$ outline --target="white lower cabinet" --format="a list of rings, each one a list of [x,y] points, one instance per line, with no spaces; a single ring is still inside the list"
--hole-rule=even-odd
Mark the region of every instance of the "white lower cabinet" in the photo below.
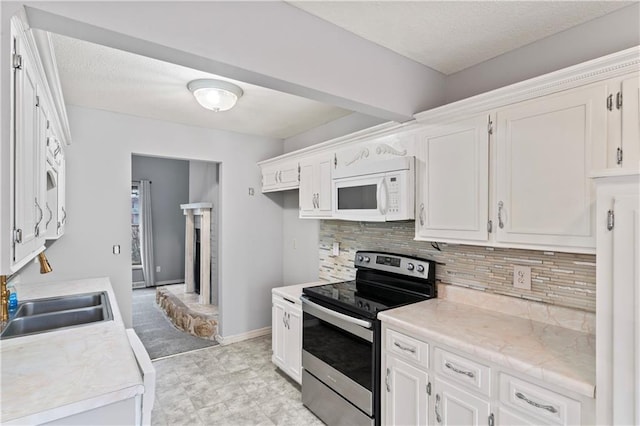
[[[273,294],[272,299],[272,362],[297,382],[301,384],[301,364],[302,342],[302,311],[301,306],[290,300]]]
[[[478,395],[455,386],[446,380],[436,376],[434,382],[433,390],[434,394],[434,416],[437,424],[442,425],[465,425],[469,426],[484,425],[490,424],[491,408],[488,398]]]
[[[517,374],[491,362],[450,348],[435,341],[425,342],[396,329],[392,329],[383,323],[382,384],[382,425],[488,425],[569,425],[592,424],[595,419],[594,414],[595,400],[578,395]]]
[[[387,425],[428,425],[428,374],[424,371],[409,364],[396,356],[386,355],[386,362],[384,396],[386,410],[384,418]]]

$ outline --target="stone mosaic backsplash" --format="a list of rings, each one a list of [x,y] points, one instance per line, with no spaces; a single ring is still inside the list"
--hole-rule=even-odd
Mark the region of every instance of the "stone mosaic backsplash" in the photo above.
[[[414,241],[414,222],[395,222],[383,223],[322,220],[320,224],[319,252],[320,258],[320,278],[330,280],[346,280],[355,278],[354,257],[357,250],[379,250],[420,257],[437,261],[436,278],[440,283],[472,288],[478,290],[561,306],[595,312],[596,285],[595,280],[596,255],[458,245],[441,243],[439,252],[428,242]],[[525,265],[531,267],[532,286],[530,291],[513,288],[513,265]],[[333,242],[340,242],[340,256],[331,256]]]

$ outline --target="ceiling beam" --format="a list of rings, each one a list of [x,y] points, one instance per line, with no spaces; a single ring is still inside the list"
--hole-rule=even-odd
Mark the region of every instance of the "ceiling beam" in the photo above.
[[[283,92],[304,97],[386,120],[402,122],[411,120],[413,114],[440,105],[444,102],[444,75],[434,70],[366,40],[283,2],[217,2],[43,2],[26,2],[27,14],[32,27],[100,44]]]

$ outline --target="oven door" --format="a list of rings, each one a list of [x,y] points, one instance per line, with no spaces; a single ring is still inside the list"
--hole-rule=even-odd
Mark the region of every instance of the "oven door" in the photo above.
[[[375,368],[376,363],[374,341],[376,322],[371,320],[356,318],[336,311],[310,300],[303,295],[302,299],[303,315],[303,347],[302,362],[304,371],[311,375],[305,384],[304,375],[302,384],[303,402],[307,401],[306,405],[327,423],[334,423],[329,416],[341,415],[358,424],[370,424],[374,416]],[[319,388],[328,387],[366,414],[367,418],[346,403],[342,408],[338,400],[335,404],[322,404],[323,392],[327,399],[336,398],[330,390]],[[312,393],[321,397],[309,398]],[[359,416],[365,421],[355,421]],[[339,414],[350,410],[354,413]]]

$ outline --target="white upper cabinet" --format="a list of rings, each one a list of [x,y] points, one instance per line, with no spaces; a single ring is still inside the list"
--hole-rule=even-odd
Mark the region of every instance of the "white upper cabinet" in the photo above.
[[[298,160],[288,160],[283,160],[261,166],[262,172],[262,193],[294,189],[299,188],[299,165]]]
[[[489,115],[481,115],[473,118],[439,126],[432,126],[418,136],[418,165],[416,213],[416,239],[444,241],[488,241],[489,151]]]
[[[416,132],[412,129],[416,126],[412,126],[407,128],[397,129],[395,133],[388,135],[384,135],[370,138],[347,145],[336,151],[334,162],[335,169],[344,169],[363,162],[380,160],[397,157],[410,156],[414,155]]]
[[[606,107],[608,111],[607,156],[606,168],[611,169],[627,169],[638,170],[640,166],[640,74],[634,73],[623,77],[609,80]]]
[[[640,74],[636,73],[622,81],[621,88],[620,102],[616,102],[620,107],[622,112],[621,123],[622,128],[621,137],[621,148],[622,152],[621,159],[621,167],[638,170],[640,167]]]
[[[47,120],[40,102],[38,78],[33,60],[27,52],[22,38],[15,38],[14,85],[14,118],[15,122],[14,137],[14,174],[13,191],[14,195],[13,212],[13,256],[11,260],[11,267],[17,269],[25,263],[40,246],[44,240],[40,238],[40,226],[42,222],[45,206],[42,180],[45,166],[44,161],[44,132],[43,123]]]
[[[588,177],[592,169],[604,168],[604,155],[607,127],[606,109],[601,107],[606,103],[607,88],[604,83],[564,92],[517,104],[499,110],[496,115],[495,200],[492,207],[496,233],[496,242],[512,245],[524,244],[528,247],[553,247],[571,251],[593,251],[595,244],[593,185]]]
[[[299,216],[302,218],[324,218],[331,217],[332,213],[332,207],[331,180],[335,157],[330,154],[322,154],[311,158],[300,161],[300,169]]]
[[[38,46],[33,33],[18,15],[11,18],[11,56],[10,120],[11,125],[10,138],[2,141],[10,155],[0,157],[0,169],[11,170],[9,177],[0,187],[0,205],[9,207],[0,211],[0,222],[7,225],[0,228],[0,274],[9,275],[18,271],[44,249],[45,239],[59,236],[63,229],[57,227],[57,217],[64,209],[57,199],[64,200],[64,185],[63,146],[70,143],[67,118],[56,69],[49,43],[45,40]],[[40,38],[47,39],[44,34]]]

